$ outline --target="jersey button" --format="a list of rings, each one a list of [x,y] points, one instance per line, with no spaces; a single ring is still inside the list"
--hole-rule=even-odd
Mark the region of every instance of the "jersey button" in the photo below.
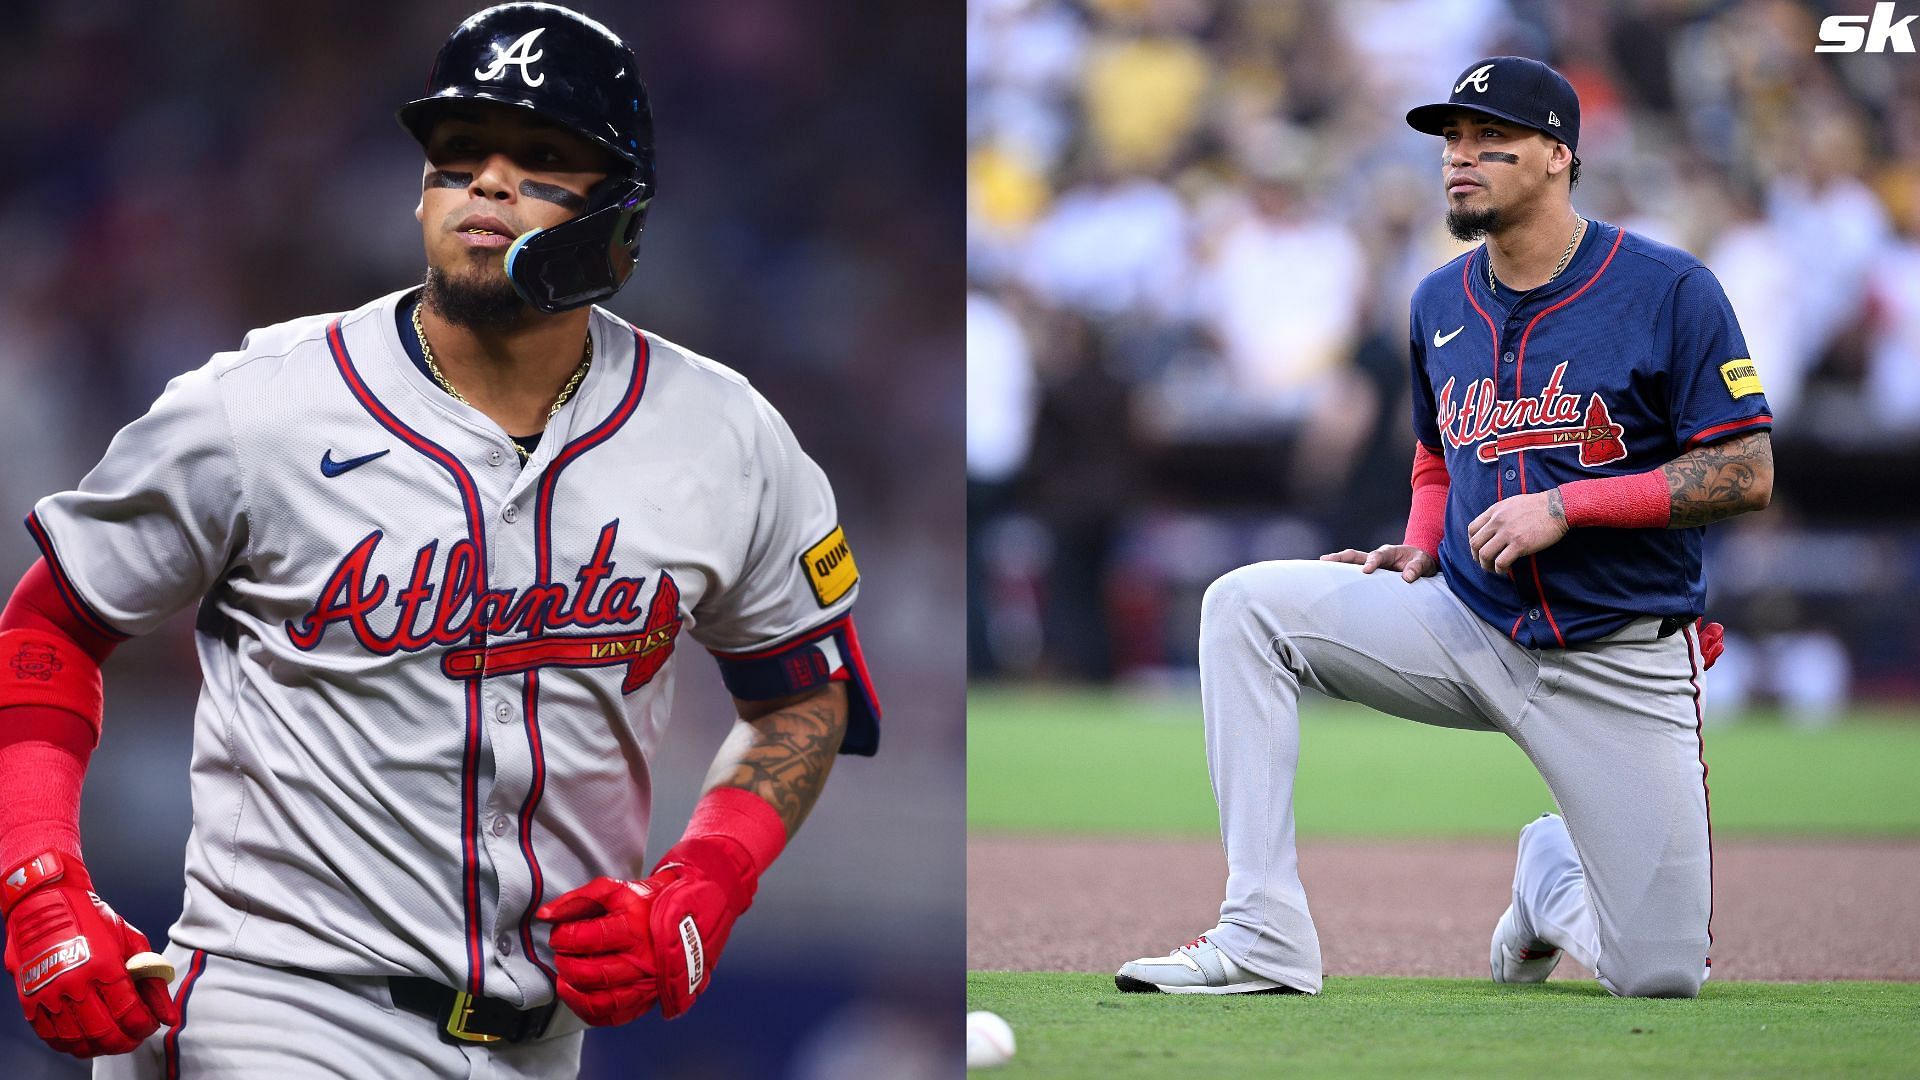
[[[489,465],[497,467],[504,463],[505,457],[504,453],[498,449],[493,449],[488,452],[487,457],[487,461]]]
[[[1537,621],[1540,617],[1540,611],[1537,607],[1529,610],[1527,619]]]
[[[1514,480],[1516,477],[1516,470],[1510,468],[1505,470],[1504,477],[1507,480]]]
[[[511,936],[506,933],[502,933],[496,939],[496,947],[501,956],[506,957],[511,956],[513,951],[513,941]]]
[[[516,521],[518,516],[517,508],[514,505],[510,504],[504,507],[502,511],[502,517],[504,521],[510,524]]]
[[[1515,354],[1510,351],[1504,354],[1502,358],[1504,363],[1513,363],[1515,360]]]
[[[509,826],[508,819],[503,815],[495,815],[490,824],[490,830],[492,835],[496,837],[504,836],[508,830]]]
[[[498,702],[494,707],[493,711],[495,720],[500,723],[508,723],[512,718],[512,710],[510,705],[504,702]]]

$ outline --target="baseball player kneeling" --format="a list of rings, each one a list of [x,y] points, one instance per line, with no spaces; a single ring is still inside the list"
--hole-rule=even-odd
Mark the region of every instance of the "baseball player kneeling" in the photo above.
[[[398,114],[426,151],[419,218],[428,262],[426,282],[349,311],[270,326],[172,383],[148,414],[123,430],[79,489],[42,499],[28,523],[45,556],[24,575],[0,621],[0,909],[7,925],[5,960],[33,1028],[56,1050],[101,1059],[96,1076],[558,1076],[577,1072],[583,1027],[684,1013],[711,983],[732,927],[821,791],[837,753],[873,754],[880,719],[850,616],[858,577],[826,480],[773,408],[736,373],[593,307],[628,280],[654,185],[652,121],[632,50],[602,25],[559,6],[508,3],[466,20],[441,48],[425,94]],[[117,643],[194,604],[203,683],[196,719],[185,906],[163,959],[92,890],[76,827],[82,773],[102,726],[101,663]],[[739,711],[683,837],[646,871],[652,756],[669,716],[676,653],[690,638],[714,654]]]
[[[1506,733],[1536,765],[1561,809],[1522,830],[1511,902],[1491,938],[1490,969],[1495,982],[1539,982],[1569,953],[1620,996],[1694,996],[1708,972],[1711,860],[1699,676],[1720,650],[1717,624],[1700,625],[1705,599],[1701,547],[1705,525],[1768,505],[1772,479],[1769,409],[1736,319],[1715,277],[1693,257],[1574,211],[1580,112],[1574,90],[1555,70],[1531,59],[1494,56],[1463,71],[1448,101],[1411,110],[1409,124],[1440,139],[1448,225],[1457,238],[1487,242],[1426,277],[1413,295],[1411,329],[1415,453],[1412,506],[1404,544],[1244,567],[1214,582],[1204,601],[1199,649],[1207,751],[1230,872],[1218,926],[1168,955],[1129,962],[1116,975],[1120,990],[1203,994],[1320,991],[1321,955],[1296,865],[1292,803],[1302,686],[1422,723]]]

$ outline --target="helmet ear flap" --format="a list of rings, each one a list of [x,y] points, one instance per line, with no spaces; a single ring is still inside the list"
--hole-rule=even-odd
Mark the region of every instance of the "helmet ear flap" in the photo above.
[[[589,193],[589,203],[575,218],[550,228],[533,230],[516,239],[505,255],[505,270],[517,293],[533,308],[551,314],[594,303],[615,294],[632,273],[647,205],[645,186],[627,177],[614,177],[600,182]]]

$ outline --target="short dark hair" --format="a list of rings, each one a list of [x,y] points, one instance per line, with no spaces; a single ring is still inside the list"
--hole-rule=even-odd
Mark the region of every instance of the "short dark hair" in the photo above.
[[[1576,154],[1572,161],[1569,174],[1569,184],[1570,190],[1578,186],[1580,179],[1580,169],[1581,163]]]

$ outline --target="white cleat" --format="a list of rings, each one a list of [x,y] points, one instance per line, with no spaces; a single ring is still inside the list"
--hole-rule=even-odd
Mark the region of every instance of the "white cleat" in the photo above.
[[[1496,924],[1491,941],[1490,964],[1492,980],[1497,983],[1539,983],[1545,981],[1561,959],[1563,950],[1534,939],[1520,927],[1515,908],[1510,904]]]
[[[1291,994],[1302,993],[1296,988],[1245,971],[1203,935],[1164,956],[1141,958],[1125,964],[1114,977],[1116,985],[1121,992],[1218,995],[1250,993]]]
[[[1535,938],[1519,913],[1519,860],[1517,856],[1512,901],[1496,923],[1490,944],[1490,972],[1495,983],[1543,983],[1561,960],[1562,950]],[[1529,829],[1555,815],[1544,815],[1521,830],[1519,848],[1524,851]]]

